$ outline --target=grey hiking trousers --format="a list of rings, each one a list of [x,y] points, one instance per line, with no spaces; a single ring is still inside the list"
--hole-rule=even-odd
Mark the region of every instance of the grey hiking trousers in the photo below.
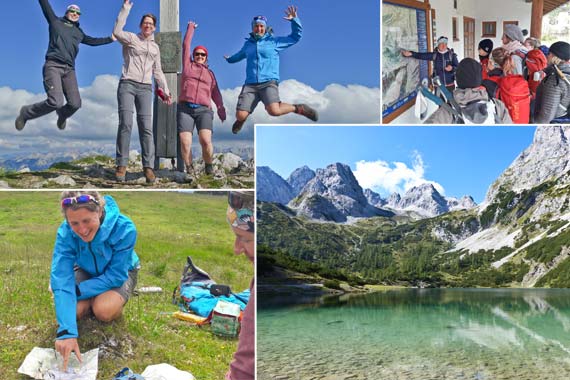
[[[152,124],[152,85],[140,83],[129,80],[120,80],[117,93],[118,101],[119,125],[116,143],[116,166],[127,166],[129,158],[129,150],[130,140],[133,123],[133,115],[135,108],[137,113],[137,123],[142,153],[142,161],[143,167],[154,168],[155,152]]]
[[[44,87],[47,94],[47,100],[23,107],[23,117],[27,120],[34,119],[45,115],[55,110],[57,111],[58,116],[66,119],[73,115],[81,106],[81,100],[74,68],[66,64],[51,60],[47,60],[44,65],[43,72]],[[64,97],[67,102],[64,106]]]

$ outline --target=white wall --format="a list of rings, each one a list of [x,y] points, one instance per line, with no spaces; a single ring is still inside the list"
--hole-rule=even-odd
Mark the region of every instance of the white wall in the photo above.
[[[458,4],[458,10],[453,9],[453,0],[430,0],[431,7],[436,11],[436,37],[443,35],[450,39],[450,45],[457,54],[459,60],[464,59],[463,28],[463,16],[475,19],[475,50],[477,56],[477,44],[482,38],[482,21],[497,21],[497,38],[492,38],[495,48],[502,45],[501,39],[503,32],[503,21],[519,21],[519,27],[530,31],[531,9],[532,5],[524,0],[457,0]],[[412,124],[420,122],[413,116],[413,110],[410,109],[394,120],[393,119],[392,124]],[[452,17],[457,17],[458,29],[457,33],[459,41],[452,41]]]

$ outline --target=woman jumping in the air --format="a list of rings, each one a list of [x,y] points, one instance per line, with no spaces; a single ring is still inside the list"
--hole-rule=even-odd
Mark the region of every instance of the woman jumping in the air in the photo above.
[[[235,63],[247,58],[245,83],[239,96],[236,112],[236,120],[232,128],[234,134],[239,132],[248,116],[253,112],[259,101],[263,102],[268,113],[273,116],[279,116],[294,112],[315,121],[319,120],[317,111],[305,104],[287,104],[280,101],[278,88],[279,76],[279,55],[281,51],[299,42],[302,35],[302,28],[300,20],[297,16],[297,7],[289,6],[285,13],[285,19],[291,22],[292,31],[290,35],[285,37],[274,37],[271,28],[267,28],[267,19],[263,16],[255,16],[252,21],[252,31],[240,51],[231,56],[224,56],[228,63]]]

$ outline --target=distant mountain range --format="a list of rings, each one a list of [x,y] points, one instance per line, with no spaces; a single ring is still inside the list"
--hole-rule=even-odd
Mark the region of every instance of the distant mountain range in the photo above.
[[[317,272],[329,277],[369,282],[400,283],[422,286],[479,286],[570,287],[570,126],[537,126],[533,141],[489,187],[485,200],[478,207],[469,195],[458,199],[444,197],[429,183],[408,190],[402,195],[395,193],[384,199],[369,189],[362,191],[346,165],[336,164],[317,170],[312,179],[306,167],[301,180],[292,175],[287,181],[266,183],[287,188],[281,198],[272,198],[265,185],[258,182],[258,241],[262,266],[268,263],[310,272]],[[360,218],[349,223],[331,223],[349,221],[351,216]],[[264,176],[258,167],[258,178]],[[374,215],[374,209],[382,212]]]
[[[24,170],[37,171],[45,170],[55,163],[64,162],[70,162],[82,158],[99,155],[114,156],[115,152],[112,150],[101,148],[103,149],[94,149],[83,151],[78,150],[53,153],[37,153],[4,158],[0,158],[0,168],[13,171],[20,171]],[[218,149],[214,148],[215,153],[234,153],[244,160],[249,160],[254,157],[253,148],[224,148]],[[202,156],[199,149],[193,149],[193,156],[197,159]]]
[[[460,199],[443,197],[429,182],[410,189],[402,196],[397,193],[392,194],[388,199],[384,199],[378,194],[369,189],[362,189],[349,166],[341,163],[336,163],[328,166],[324,169],[313,171],[306,166],[294,170],[286,181],[268,167],[257,167],[257,197],[259,201],[273,202],[288,206],[298,214],[318,220],[337,222],[345,222],[350,218],[362,218],[380,216],[406,215],[414,219],[419,219],[432,217],[455,210],[472,208],[477,206],[471,196],[465,196]]]

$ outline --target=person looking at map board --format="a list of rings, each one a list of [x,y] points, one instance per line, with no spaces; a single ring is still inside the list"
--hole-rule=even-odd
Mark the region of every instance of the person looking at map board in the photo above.
[[[437,49],[432,52],[415,52],[403,49],[402,49],[401,54],[405,57],[409,57],[422,60],[434,61],[434,76],[437,75],[444,86],[451,92],[455,89],[455,72],[458,65],[458,61],[457,56],[452,49],[448,48],[448,37],[440,36],[437,41]]]

